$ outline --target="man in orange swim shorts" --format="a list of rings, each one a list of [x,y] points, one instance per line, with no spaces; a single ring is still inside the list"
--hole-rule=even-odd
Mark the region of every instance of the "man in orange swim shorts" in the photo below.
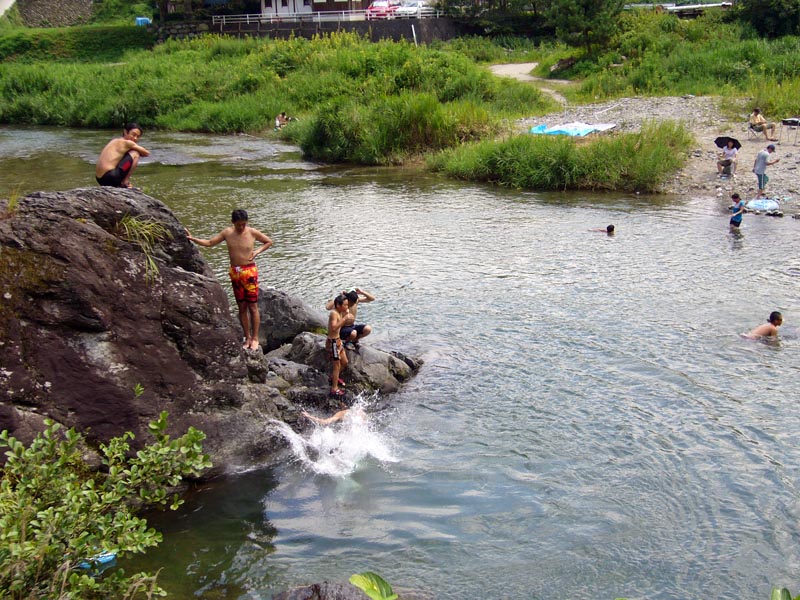
[[[192,237],[187,228],[186,232],[188,240],[205,247],[212,247],[225,240],[229,253],[231,267],[229,272],[235,298],[238,308],[240,322],[244,331],[245,341],[243,349],[259,350],[259,338],[260,316],[258,306],[258,268],[254,261],[259,254],[272,246],[272,240],[264,234],[248,225],[248,213],[244,210],[238,209],[233,211],[231,217],[232,225],[210,239],[200,239]],[[255,241],[263,243],[259,248],[255,249]]]

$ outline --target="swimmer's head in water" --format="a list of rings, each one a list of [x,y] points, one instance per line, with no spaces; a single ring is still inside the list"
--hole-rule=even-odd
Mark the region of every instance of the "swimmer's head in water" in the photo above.
[[[615,230],[615,226],[612,224],[611,224],[606,227],[606,232],[610,234],[614,232]]]
[[[769,316],[769,322],[774,325],[779,326],[783,320],[782,313],[778,311],[773,311]]]

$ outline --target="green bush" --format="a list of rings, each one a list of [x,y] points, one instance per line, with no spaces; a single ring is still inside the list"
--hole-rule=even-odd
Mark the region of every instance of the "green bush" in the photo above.
[[[154,35],[144,27],[126,26],[102,26],[97,25],[63,28],[41,29],[15,29],[0,36],[0,61],[38,62],[69,61],[103,62],[120,60],[129,49],[151,49],[155,42]]]
[[[161,541],[161,534],[148,527],[145,520],[135,515],[135,508],[144,504],[176,508],[183,502],[176,496],[168,497],[168,490],[178,484],[184,476],[198,474],[210,465],[200,446],[205,434],[192,428],[181,437],[172,440],[166,433],[166,412],[149,426],[156,440],[131,456],[129,442],[134,434],[128,433],[99,447],[104,472],[91,471],[83,457],[84,439],[72,429],[65,431],[51,421],[46,421],[47,428],[27,447],[4,431],[0,435],[0,445],[8,448],[0,482],[0,587],[3,597],[13,599],[42,598],[131,598],[143,591],[151,595],[162,595],[153,576],[143,573],[128,576],[119,568],[98,577],[78,566],[102,552],[114,552],[120,560],[128,554],[143,552]]]
[[[668,176],[684,164],[692,139],[683,124],[664,122],[658,124],[645,124],[640,133],[629,133],[578,141],[564,136],[521,135],[502,142],[482,142],[444,151],[430,158],[428,163],[431,168],[460,179],[489,182],[520,189],[545,190],[583,189],[588,190],[613,190],[657,192]]]

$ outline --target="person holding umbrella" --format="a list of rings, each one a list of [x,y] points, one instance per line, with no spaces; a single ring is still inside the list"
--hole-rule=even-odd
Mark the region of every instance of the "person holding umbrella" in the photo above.
[[[735,177],[738,150],[741,148],[740,142],[734,138],[726,136],[722,136],[715,139],[715,145],[723,150],[719,154],[719,159],[717,162],[718,176],[723,178],[723,170],[727,168],[728,172]]]

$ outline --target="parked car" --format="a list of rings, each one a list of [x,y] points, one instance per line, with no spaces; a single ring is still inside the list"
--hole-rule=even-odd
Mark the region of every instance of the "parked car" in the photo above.
[[[401,5],[395,12],[395,16],[398,18],[410,18],[414,17],[419,18],[431,17],[435,15],[435,9],[425,0],[408,0]]]
[[[366,10],[366,20],[383,19],[391,19],[395,17],[395,13],[401,5],[400,0],[374,0]]]

